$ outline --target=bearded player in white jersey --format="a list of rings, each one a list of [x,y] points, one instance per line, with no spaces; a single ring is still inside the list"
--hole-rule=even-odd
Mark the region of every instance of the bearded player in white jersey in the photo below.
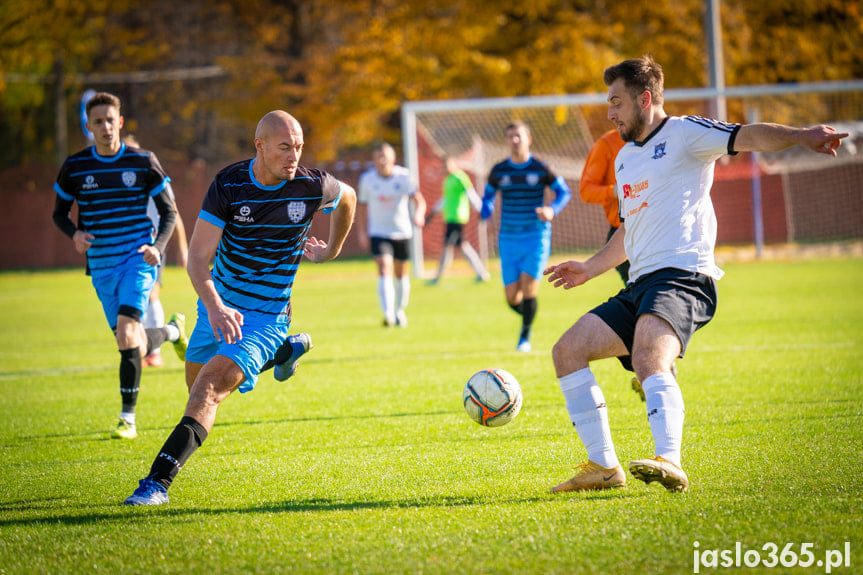
[[[696,116],[676,117],[667,115],[663,108],[663,74],[661,66],[648,56],[627,60],[605,70],[604,80],[608,88],[608,116],[626,143],[614,161],[622,224],[606,245],[587,261],[569,261],[548,267],[544,273],[555,287],[574,288],[629,259],[630,267],[628,285],[613,298],[584,315],[558,340],[551,354],[571,420],[589,455],[572,478],[552,488],[553,492],[592,490],[624,486],[626,479],[612,442],[604,396],[588,364],[598,359],[617,357],[630,362],[645,391],[648,419],[655,445],[654,457],[630,462],[629,473],[645,483],[657,481],[670,492],[687,491],[690,482],[680,463],[685,404],[671,365],[682,356],[693,333],[712,319],[716,308],[716,281],[724,274],[715,264],[716,219],[710,197],[715,161],[723,155],[749,151],[778,151],[796,144],[834,157],[842,139],[849,136],[825,125],[803,128],[763,123],[745,125],[724,123]]]

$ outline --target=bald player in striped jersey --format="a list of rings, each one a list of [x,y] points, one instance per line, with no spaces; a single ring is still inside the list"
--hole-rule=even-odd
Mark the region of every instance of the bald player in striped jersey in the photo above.
[[[120,133],[124,123],[119,97],[100,91],[86,103],[87,126],[94,136],[94,145],[66,158],[54,186],[57,196],[52,218],[58,228],[72,239],[77,251],[87,255],[87,269],[110,327],[114,332],[121,358],[119,373],[122,408],[119,421],[111,436],[120,439],[134,439],[137,435],[135,413],[140,384],[143,358],[167,340],[172,341],[180,359],[184,358],[186,341],[183,314],[175,314],[165,327],[144,329],[141,322],[168,241],[173,232],[177,212],[169,186],[169,179],[153,152],[136,148],[131,149],[121,142]],[[151,197],[161,217],[156,233],[147,211]],[[69,217],[71,207],[77,201],[79,214],[77,226]]]
[[[199,297],[197,323],[190,339],[186,359],[186,381],[190,394],[184,415],[155,458],[148,475],[125,503],[131,505],[158,505],[168,502],[167,490],[192,453],[203,443],[213,426],[219,404],[235,390],[245,393],[254,389],[260,371],[277,359],[291,324],[291,292],[298,266],[303,256],[316,264],[337,258],[354,219],[356,195],[352,187],[319,170],[299,165],[304,143],[303,129],[294,117],[283,111],[272,111],[260,120],[255,135],[256,158],[232,164],[218,173],[207,193],[190,243],[188,272]],[[313,216],[319,212],[331,214],[329,236],[326,242],[308,235]],[[297,345],[289,363],[308,348],[308,341]]]
[[[648,420],[655,446],[654,456],[630,462],[629,471],[637,479],[646,483],[657,482],[671,492],[687,491],[690,482],[681,465],[684,401],[672,367],[677,357],[682,357],[694,332],[711,321],[717,306],[716,282],[724,274],[714,260],[717,224],[710,195],[715,163],[722,155],[748,151],[777,151],[796,145],[834,156],[845,134],[825,125],[803,128],[764,123],[744,125],[731,124],[696,116],[667,116],[663,106],[663,70],[650,56],[627,60],[605,70],[604,80],[608,88],[608,116],[626,143],[616,155],[615,164],[621,225],[603,249],[586,261],[568,261],[545,269],[549,280],[557,287],[572,289],[629,259],[629,283],[617,295],[584,315],[558,341],[551,353],[571,421],[589,456],[573,477],[551,489],[556,492],[614,488],[626,484],[612,441],[604,396],[589,366],[592,361],[613,357],[630,359],[645,394]]]
[[[496,194],[501,193],[501,211],[498,243],[505,294],[508,305],[523,318],[517,349],[522,352],[531,352],[530,333],[537,310],[537,296],[542,272],[550,255],[551,241],[551,222],[569,202],[572,193],[565,180],[557,175],[546,165],[531,154],[530,148],[532,141],[529,127],[519,120],[507,126],[505,134],[511,153],[509,158],[495,165],[489,174],[482,201],[481,218],[487,220],[493,213]],[[545,205],[545,188],[551,189],[556,197],[549,205]]]

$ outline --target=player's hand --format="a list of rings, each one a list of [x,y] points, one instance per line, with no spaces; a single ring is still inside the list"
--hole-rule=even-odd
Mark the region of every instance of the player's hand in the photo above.
[[[802,144],[807,147],[818,153],[829,154],[833,156],[837,156],[837,149],[840,147],[842,139],[849,136],[849,133],[838,133],[830,126],[820,125],[806,130]]]
[[[95,239],[94,235],[78,229],[73,235],[73,240],[75,248],[78,253],[84,254],[90,248],[92,244],[91,240]]]
[[[554,213],[553,209],[549,206],[543,206],[535,209],[535,211],[539,219],[544,222],[551,222],[554,217]]]
[[[158,250],[154,246],[150,245],[143,245],[138,248],[138,253],[143,253],[143,258],[145,262],[153,266],[158,265],[161,261],[161,255]]]
[[[241,329],[244,319],[242,313],[235,309],[222,305],[212,312],[208,308],[208,314],[212,331],[217,341],[221,342],[223,336],[226,343],[232,344],[242,340],[242,333]]]
[[[306,258],[315,263],[320,263],[331,259],[327,243],[314,237],[310,237],[305,241],[303,254]]]
[[[561,287],[568,289],[584,284],[592,277],[588,272],[584,262],[574,261],[567,261],[560,264],[550,266],[545,269],[543,274],[548,276],[548,281],[556,287]]]
[[[414,217],[414,222],[415,226],[419,228],[423,228],[426,222],[424,217],[421,217],[418,215]]]

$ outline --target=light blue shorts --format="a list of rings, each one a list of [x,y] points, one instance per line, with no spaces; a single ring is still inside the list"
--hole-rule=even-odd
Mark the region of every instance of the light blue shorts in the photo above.
[[[504,285],[509,285],[517,281],[524,272],[537,280],[541,278],[549,257],[551,244],[551,225],[539,229],[516,233],[500,232],[498,245],[500,255],[502,276]]]
[[[131,258],[118,266],[105,269],[91,271],[91,280],[102,305],[106,319],[112,330],[116,328],[119,310],[123,307],[128,312],[136,309],[139,313],[135,319],[140,320],[147,309],[149,297],[157,277],[158,267],[145,262],[142,254],[136,254]]]
[[[206,308],[199,299],[197,307],[197,319],[195,327],[190,337],[185,360],[195,363],[205,364],[216,355],[221,355],[230,359],[243,370],[245,379],[238,389],[242,393],[252,391],[256,384],[260,370],[267,361],[274,358],[276,351],[287,338],[290,323],[269,323],[257,322],[244,315],[244,324],[241,328],[242,339],[232,344],[216,340],[210,324]]]

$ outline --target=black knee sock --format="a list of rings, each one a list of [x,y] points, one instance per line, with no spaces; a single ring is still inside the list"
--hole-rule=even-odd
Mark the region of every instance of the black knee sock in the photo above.
[[[121,357],[119,370],[120,388],[122,403],[122,411],[134,414],[137,401],[140,383],[142,368],[141,356],[139,348],[132,348],[134,349],[120,350]]]
[[[160,327],[156,328],[146,328],[145,331],[147,339],[147,355],[160,348],[163,343],[168,340],[168,332],[166,327]]]
[[[522,310],[523,324],[521,334],[521,338],[525,339],[529,338],[531,328],[537,309],[537,298],[530,298],[528,299],[524,299],[522,303]]]
[[[192,417],[184,416],[166,441],[151,467],[149,478],[153,479],[167,489],[188,459],[197,448],[201,446],[208,434],[205,428]]]
[[[520,315],[523,315],[523,301],[517,304],[513,304],[508,302],[508,304],[514,311]]]

